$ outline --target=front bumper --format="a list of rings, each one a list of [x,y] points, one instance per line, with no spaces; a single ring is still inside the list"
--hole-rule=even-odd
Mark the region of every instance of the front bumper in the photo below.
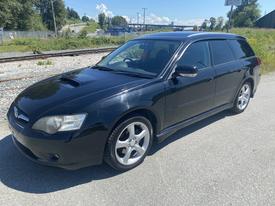
[[[40,132],[35,131],[27,127],[28,126],[24,127],[16,121],[15,117],[11,114],[8,114],[9,126],[12,133],[12,138],[15,145],[24,155],[33,161],[44,165],[58,167],[70,170],[74,170],[89,166],[101,164],[103,160],[104,149],[105,147],[106,139],[103,134],[100,130],[92,129],[87,130],[77,134],[70,132],[65,133],[57,135],[54,135],[54,138]]]

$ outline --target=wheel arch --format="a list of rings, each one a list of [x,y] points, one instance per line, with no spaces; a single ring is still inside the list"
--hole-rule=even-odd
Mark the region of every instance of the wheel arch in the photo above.
[[[234,102],[237,97],[240,90],[244,83],[249,82],[251,85],[252,92],[251,95],[252,99],[254,96],[254,91],[253,93],[255,85],[254,79],[250,76],[247,76],[249,77],[243,79],[243,80],[240,84],[235,94],[233,101]]]
[[[249,82],[250,83],[252,92],[251,93],[251,97],[255,96],[254,95],[254,94],[253,90],[254,92],[255,83],[253,78],[251,77],[249,77],[245,79],[242,84],[246,83],[244,82]]]
[[[119,124],[128,119],[135,116],[142,116],[148,119],[152,125],[153,129],[153,135],[155,136],[156,134],[159,130],[159,121],[155,113],[152,111],[148,109],[144,108],[136,108],[138,109],[134,109],[125,113],[118,118],[111,127],[109,134],[110,135],[111,133]]]

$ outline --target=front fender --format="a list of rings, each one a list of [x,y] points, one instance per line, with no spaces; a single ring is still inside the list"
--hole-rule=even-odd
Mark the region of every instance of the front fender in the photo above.
[[[153,114],[155,118],[157,123],[156,127],[157,131],[161,130],[163,124],[164,116],[164,108],[165,100],[164,87],[161,81],[160,83],[148,86],[149,87],[142,88],[134,91],[121,93],[120,95],[114,96],[101,102],[98,111],[98,118],[110,132],[116,123],[122,118],[131,113],[140,110],[144,110],[149,112]]]

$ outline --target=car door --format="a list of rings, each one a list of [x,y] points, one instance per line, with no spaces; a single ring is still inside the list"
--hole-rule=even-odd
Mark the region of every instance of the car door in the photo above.
[[[230,46],[228,40],[213,40],[209,42],[212,55],[213,65],[216,74],[215,77],[215,86],[216,84],[215,93],[215,107],[221,106],[232,102],[244,74],[244,71],[242,70],[243,66],[242,62],[236,58],[231,47]]]
[[[207,111],[213,107],[214,101],[214,97],[215,85],[213,79],[215,74],[213,69],[211,65],[209,46],[207,41],[200,41],[191,44],[186,50],[183,54],[181,58],[177,61],[175,67],[180,66],[193,66],[197,67],[198,71],[197,76],[193,77],[183,77],[179,76],[168,79],[166,83],[167,89],[166,103],[165,112],[165,118],[166,128],[180,122],[188,119],[195,116]]]

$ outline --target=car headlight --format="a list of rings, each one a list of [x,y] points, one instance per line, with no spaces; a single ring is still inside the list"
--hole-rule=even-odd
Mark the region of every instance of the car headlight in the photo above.
[[[76,115],[54,116],[49,117],[45,117],[40,119],[36,122],[35,123],[32,128],[36,130],[44,131],[45,132],[49,134],[54,134],[58,132],[65,131],[72,131],[80,129],[86,117],[86,114],[78,114]]]

